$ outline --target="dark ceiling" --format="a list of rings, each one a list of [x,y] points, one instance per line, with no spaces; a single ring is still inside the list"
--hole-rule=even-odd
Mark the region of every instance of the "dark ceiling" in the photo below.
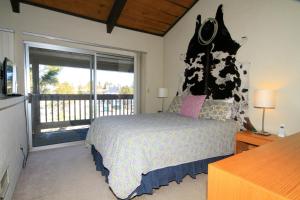
[[[198,0],[11,0],[12,8],[14,12],[20,12],[20,3],[23,3],[71,15],[91,20],[107,24],[107,32],[110,34],[115,26],[138,31],[160,36],[164,36],[179,20]]]

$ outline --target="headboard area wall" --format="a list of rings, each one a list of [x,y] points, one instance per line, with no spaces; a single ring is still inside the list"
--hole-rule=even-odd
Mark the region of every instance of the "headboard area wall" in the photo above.
[[[178,94],[186,93],[190,93],[194,95],[207,95],[207,98],[212,99],[227,99],[234,98],[233,118],[240,123],[242,130],[247,126],[248,106],[248,64],[242,64],[236,60],[236,55],[243,42],[247,41],[244,36],[239,43],[232,39],[230,34],[224,23],[222,5],[219,5],[215,18],[209,18],[201,22],[201,14],[197,18],[195,32],[189,43],[187,53],[184,61],[186,65],[181,91],[178,91]]]

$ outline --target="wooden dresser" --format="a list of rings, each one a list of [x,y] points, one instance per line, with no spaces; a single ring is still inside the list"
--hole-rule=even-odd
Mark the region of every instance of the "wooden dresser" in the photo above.
[[[300,200],[300,132],[291,136],[269,143],[257,148],[236,155],[209,165],[208,176],[208,200]]]

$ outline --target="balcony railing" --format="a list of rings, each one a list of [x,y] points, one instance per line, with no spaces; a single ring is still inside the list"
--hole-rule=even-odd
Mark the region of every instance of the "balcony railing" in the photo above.
[[[133,95],[125,94],[103,94],[97,95],[97,99],[95,103],[94,96],[87,94],[36,94],[31,96],[32,108],[33,128],[34,132],[40,132],[41,129],[56,128],[79,125],[86,125],[90,124],[91,119],[104,116],[121,115],[130,115],[134,114],[134,104]],[[95,112],[93,111],[95,108]]]

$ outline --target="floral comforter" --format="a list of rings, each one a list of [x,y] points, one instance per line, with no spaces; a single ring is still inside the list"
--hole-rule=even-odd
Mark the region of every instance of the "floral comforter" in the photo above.
[[[141,114],[130,116],[112,116],[95,119],[88,132],[86,143],[96,146],[96,150],[102,155],[104,165],[109,171],[109,185],[113,191],[118,197],[123,199],[128,197],[140,184],[142,175],[154,170],[167,167],[218,156],[228,155],[234,153],[234,136],[239,127],[234,120],[223,121],[199,119],[193,119],[181,116],[175,113],[157,113],[153,114]]]

